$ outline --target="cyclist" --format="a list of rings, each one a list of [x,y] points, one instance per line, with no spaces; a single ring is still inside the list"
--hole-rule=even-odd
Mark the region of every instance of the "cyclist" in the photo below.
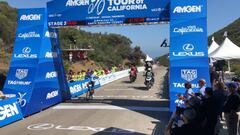
[[[94,92],[94,88],[96,80],[97,78],[98,80],[98,76],[95,75],[93,70],[89,72],[91,73],[88,74],[88,79],[89,77],[90,81],[87,86],[88,86],[88,92],[86,93],[86,97],[89,97],[87,96],[91,97],[95,97],[93,96]],[[89,92],[90,95],[88,95]]]

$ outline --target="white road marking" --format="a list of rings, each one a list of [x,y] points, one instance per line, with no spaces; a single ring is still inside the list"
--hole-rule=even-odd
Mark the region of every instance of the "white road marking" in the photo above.
[[[131,106],[124,106],[120,107],[118,106],[102,105],[93,105],[89,106],[79,105],[81,106],[73,105],[59,105],[54,107],[53,108],[53,109],[62,110],[79,110],[77,109],[84,110],[127,110],[144,111],[157,111],[155,112],[169,111],[169,108],[167,107],[147,107]]]
[[[115,88],[117,89],[106,89],[104,90],[111,91],[130,91],[131,90],[132,91],[137,90],[132,88],[121,89]]]
[[[101,98],[105,99],[110,98],[120,98],[135,99],[153,99],[159,101],[169,101],[169,99],[160,99],[156,96],[134,96],[120,95],[114,96],[116,95],[95,95],[94,98]]]
[[[136,132],[135,131],[134,129],[128,129],[112,128],[110,129],[101,127],[97,127],[81,126],[70,126],[56,125],[49,123],[39,123],[37,124],[30,125],[26,128],[29,130],[32,130],[37,131],[53,129],[57,130],[61,130],[76,131],[84,131],[101,132],[118,133],[128,134],[132,134]]]

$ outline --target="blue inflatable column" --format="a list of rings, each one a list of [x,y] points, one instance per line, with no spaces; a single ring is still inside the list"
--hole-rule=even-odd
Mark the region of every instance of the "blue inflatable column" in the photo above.
[[[208,49],[207,36],[207,4],[206,0],[171,0],[170,21],[170,66],[170,110],[173,111],[175,110],[174,100],[177,99],[176,93],[185,93],[184,83],[188,82],[192,83],[193,90],[196,91],[198,90],[198,83],[197,83],[199,79],[205,79],[207,83],[207,86],[211,86],[210,85],[209,69],[207,47]]]
[[[35,105],[32,105],[32,97],[38,68],[39,54],[41,46],[42,40],[44,23],[45,13],[45,9],[20,9],[18,13],[18,22],[15,41],[14,48],[10,64],[10,66],[6,82],[5,83],[3,91],[8,94],[16,94],[19,103],[22,110],[23,115],[25,116],[32,113],[38,112],[41,108],[41,104],[40,99],[35,99]]]
[[[56,29],[48,28],[47,19],[47,13],[46,9],[21,9],[19,11],[17,32],[16,33],[16,39],[15,43],[9,71],[6,82],[4,88],[4,93],[11,94],[16,94],[24,116],[27,116],[40,111],[43,109],[53,105],[62,101],[70,97],[70,93],[67,84],[63,64],[61,57],[61,52],[58,39],[58,33]]]

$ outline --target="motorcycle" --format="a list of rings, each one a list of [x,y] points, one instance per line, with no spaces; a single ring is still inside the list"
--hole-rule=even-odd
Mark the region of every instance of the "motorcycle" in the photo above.
[[[145,82],[144,83],[146,86],[147,90],[151,89],[152,85],[153,87],[154,82],[154,78],[152,77],[154,77],[152,72],[146,72],[145,78]]]
[[[129,77],[131,84],[133,81],[134,83],[137,77],[136,73],[135,73],[132,71],[130,71],[130,73]]]

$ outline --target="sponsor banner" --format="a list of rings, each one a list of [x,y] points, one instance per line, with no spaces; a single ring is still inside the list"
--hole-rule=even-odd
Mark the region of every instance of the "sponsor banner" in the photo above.
[[[35,88],[34,94],[32,95],[32,99],[31,104],[33,105],[29,108],[29,112],[32,112],[37,110],[40,111],[51,106],[56,104],[62,101],[61,90],[59,89],[51,83],[42,83],[42,87]]]
[[[45,21],[44,24],[43,31],[42,44],[40,50],[39,56],[38,69],[37,78],[35,83],[34,92],[32,98],[32,102],[36,102],[40,101],[41,103],[41,110],[51,106],[58,103],[62,101],[62,95],[64,88],[62,87],[61,80],[63,79],[61,73],[60,68],[57,66],[64,66],[62,65],[61,65],[59,59],[60,55],[58,54],[59,46],[57,43],[58,37],[58,32],[53,29],[49,29],[47,25],[47,21]],[[44,19],[47,20],[47,18]],[[39,95],[37,96],[34,95]]]
[[[0,101],[0,127],[2,127],[18,120],[21,120],[23,118],[21,110],[17,101],[17,98],[9,98],[11,99],[1,100]]]
[[[117,80],[117,78],[116,74],[112,73],[111,73],[107,75],[100,76],[99,81],[100,79],[100,84],[103,85],[107,84],[114,81],[115,80]]]
[[[195,63],[200,64],[203,66],[207,64],[205,63],[208,62],[207,43],[207,39],[205,31],[203,34],[197,35],[193,33],[189,33],[188,35],[177,36],[173,37],[174,35],[171,37],[171,44],[175,46],[171,48],[170,49],[170,60],[173,61],[180,61],[184,63],[181,64],[189,64],[190,61]],[[177,27],[181,27],[181,25],[173,25],[175,26],[171,26],[171,30],[172,30]],[[182,60],[189,60],[185,62]],[[204,65],[201,64],[204,62]],[[205,20],[200,20],[203,21]]]
[[[113,73],[106,75],[100,76],[99,79],[96,80],[95,85],[95,89],[100,88],[102,86],[112,82],[121,78],[126,77],[129,75],[129,70],[125,70],[121,71]],[[87,85],[90,80],[88,79],[84,80],[75,82],[72,82],[68,83],[69,89],[70,89],[71,97],[76,97],[81,95],[87,92],[88,90],[88,89]],[[144,69],[144,67],[139,67],[138,70],[140,72],[142,72]]]
[[[205,19],[199,18],[200,19],[183,20],[175,20],[171,22],[170,27],[170,32],[171,38],[185,37],[189,37],[190,40],[194,35],[194,37],[203,36],[207,35],[207,25]]]
[[[68,84],[70,90],[71,96],[72,97],[76,97],[81,95],[87,92],[88,90],[87,84],[88,84],[90,80],[88,79],[80,81],[69,83]]]
[[[49,26],[54,26],[52,27],[61,26],[86,25],[122,24],[127,23],[135,23],[154,22],[169,21],[169,12],[170,0],[150,0],[152,1],[146,0],[53,0],[55,1],[48,2],[47,6],[48,10],[48,14]]]
[[[207,84],[205,85],[210,86],[211,86],[210,83],[209,72],[209,68],[207,67],[201,67],[193,65],[192,66],[180,67],[182,66],[172,67],[171,66],[170,73],[170,96],[172,93],[172,97],[171,95],[170,100],[172,100],[176,99],[175,94],[178,93],[184,93],[185,91],[184,83],[189,82],[192,84],[192,88],[194,92],[198,92],[198,87],[199,89],[198,82],[201,79],[205,79]],[[171,110],[174,109],[174,106],[171,106]]]
[[[206,0],[195,0],[189,1],[191,0],[186,1],[178,0],[174,0],[176,1],[171,1],[171,8],[170,12],[171,20],[176,19],[187,19],[202,18],[207,16],[207,5]]]
[[[34,93],[34,88],[37,72],[38,74],[38,68],[39,52],[41,47],[41,43],[44,23],[44,17],[45,9],[20,9],[18,16],[18,25],[16,33],[16,40],[14,45],[14,49],[7,78],[3,91],[8,94],[16,94],[17,99],[22,110],[23,115],[31,114],[41,110],[36,110],[32,111],[33,107],[40,106],[40,102],[36,102],[33,106],[32,98]]]
[[[34,80],[36,71],[36,68],[22,67],[17,67],[19,68],[13,67],[12,66],[9,70],[8,74],[7,79],[5,82],[4,88],[3,90],[5,94],[15,94],[18,100],[20,106],[23,111],[24,114],[25,112],[26,106],[28,106],[30,101],[33,89],[34,84]]]
[[[45,15],[46,17],[44,10],[46,9],[39,8],[36,8],[32,9],[19,9],[18,12],[18,28],[21,28],[28,27],[28,28],[32,26],[43,25],[43,24],[45,20]]]

